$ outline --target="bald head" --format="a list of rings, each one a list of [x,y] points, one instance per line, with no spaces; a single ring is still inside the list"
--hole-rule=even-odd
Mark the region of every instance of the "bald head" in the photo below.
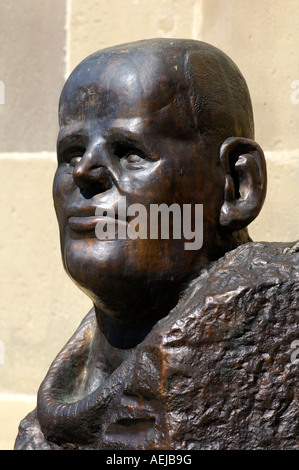
[[[230,58],[216,47],[200,41],[172,39],[155,39],[135,42],[105,49],[92,54],[79,64],[69,78],[61,95],[60,108],[60,126],[65,125],[63,110],[68,107],[67,113],[69,119],[72,114],[71,109],[78,115],[78,111],[73,91],[74,87],[78,89],[76,96],[78,106],[83,100],[93,102],[97,87],[101,94],[101,109],[111,114],[118,112],[111,95],[111,89],[118,88],[128,104],[130,100],[135,104],[127,110],[129,114],[136,111],[136,102],[140,101],[144,115],[148,112],[154,111],[155,106],[160,109],[171,101],[176,111],[175,118],[184,120],[185,132],[192,129],[202,135],[212,135],[216,130],[220,143],[229,136],[239,136],[254,139],[254,127],[251,100],[245,80],[237,67]],[[105,83],[107,92],[102,90]],[[144,97],[148,98],[144,107]],[[121,103],[121,95],[117,100]]]

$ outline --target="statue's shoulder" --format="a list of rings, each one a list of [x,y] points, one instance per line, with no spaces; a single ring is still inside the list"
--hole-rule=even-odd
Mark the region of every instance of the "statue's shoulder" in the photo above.
[[[240,246],[234,250],[228,252],[216,262],[205,272],[190,284],[183,297],[185,304],[185,309],[187,303],[195,305],[197,303],[203,304],[207,298],[227,296],[229,292],[238,292],[251,289],[255,289],[262,294],[264,288],[269,288],[271,284],[279,285],[289,282],[293,282],[297,283],[299,280],[299,242],[285,243],[257,242],[251,242]]]
[[[298,427],[298,366],[294,350],[299,341],[299,243],[252,243],[241,246],[227,254],[191,283],[177,306],[170,315],[161,321],[156,332],[156,355],[163,363],[157,367],[167,378],[167,404],[169,416],[184,414],[188,408],[188,418],[184,423],[184,433],[182,433],[182,420],[178,427],[173,420],[170,433],[173,447],[180,446],[185,434],[190,436],[188,448],[255,449],[288,449],[297,447]],[[154,348],[148,343],[149,350]]]

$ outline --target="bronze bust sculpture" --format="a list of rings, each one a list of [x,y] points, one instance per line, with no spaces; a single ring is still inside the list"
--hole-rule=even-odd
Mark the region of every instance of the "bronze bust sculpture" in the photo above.
[[[266,167],[263,152],[254,139],[253,113],[247,85],[235,64],[220,50],[208,44],[192,40],[158,39],[122,45],[97,52],[80,63],[68,79],[62,92],[59,107],[60,130],[57,146],[58,164],[53,187],[54,200],[60,231],[62,259],[67,272],[77,285],[92,299],[94,307],[52,364],[39,390],[37,408],[21,422],[15,449],[249,449],[296,448],[298,440],[298,393],[296,389],[297,367],[290,360],[290,345],[298,336],[299,253],[288,244],[252,243],[246,227],[260,212],[266,194]],[[189,207],[193,215],[195,205],[202,205],[202,243],[195,249],[186,249],[186,237],[152,237],[147,225],[141,237],[139,225],[135,224],[136,236],[118,236],[130,228],[134,211],[121,213],[120,204],[133,208],[144,206],[147,218],[152,206]],[[113,219],[114,236],[97,237],[97,229]],[[170,232],[174,230],[174,219],[169,218]]]

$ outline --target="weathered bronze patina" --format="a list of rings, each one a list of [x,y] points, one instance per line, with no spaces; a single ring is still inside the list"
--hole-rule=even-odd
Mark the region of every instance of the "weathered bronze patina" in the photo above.
[[[21,422],[15,449],[294,449],[298,442],[298,365],[291,360],[291,345],[298,337],[299,287],[299,255],[292,244],[252,243],[246,227],[261,211],[266,191],[266,167],[263,152],[255,141],[251,101],[245,81],[235,64],[220,50],[208,44],[190,40],[158,39],[122,45],[97,52],[79,64],[67,81],[61,95],[59,110],[58,164],[53,189],[55,206],[60,230],[62,258],[67,273],[92,300],[94,306],[51,366],[39,390],[37,408]],[[185,250],[185,238],[120,238],[101,240],[95,235],[99,209],[116,212],[118,226],[129,226],[130,216],[123,220],[117,212],[120,200],[125,197],[127,206],[139,203],[149,210],[152,204],[203,206],[203,245],[197,250]]]

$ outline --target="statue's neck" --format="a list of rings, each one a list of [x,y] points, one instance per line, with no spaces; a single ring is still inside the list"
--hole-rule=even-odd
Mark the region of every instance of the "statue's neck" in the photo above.
[[[94,306],[97,322],[100,330],[111,345],[120,349],[131,349],[141,343],[159,320],[168,315],[171,310],[177,305],[181,290],[181,283],[168,280],[164,281],[160,279],[155,280],[141,279],[140,281],[136,280],[130,284],[119,282],[116,287],[113,283],[113,290],[106,289],[105,291],[99,289],[92,299]]]
[[[102,337],[101,340],[101,355],[104,359],[105,363],[105,371],[109,376],[126,360],[131,353],[134,348],[125,348],[113,346],[108,340],[104,334],[100,333]]]
[[[107,314],[102,308],[99,308],[95,305],[96,318],[101,332],[102,332],[110,346],[116,348],[116,350],[126,350],[134,348],[143,341],[158,320],[164,316],[160,311],[157,316],[154,311],[151,315],[142,318],[139,322],[135,321],[128,321],[124,311],[123,316],[124,320],[120,320]]]

